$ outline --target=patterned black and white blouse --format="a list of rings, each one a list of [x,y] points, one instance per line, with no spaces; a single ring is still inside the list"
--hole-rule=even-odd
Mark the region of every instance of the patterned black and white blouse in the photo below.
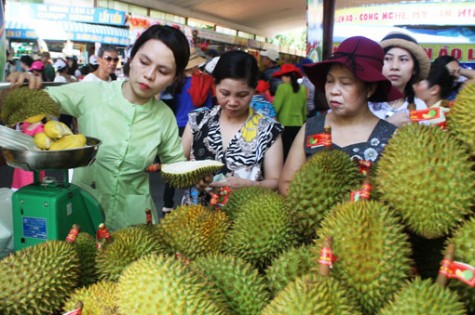
[[[379,159],[387,143],[397,128],[397,127],[384,120],[380,119],[373,130],[368,140],[369,141],[349,145],[345,147],[340,147],[332,142],[332,148],[344,151],[349,155],[351,159],[363,160],[375,162]],[[324,132],[324,127],[326,115],[319,115],[311,118],[307,120],[305,134],[305,140],[309,136],[322,133]],[[323,146],[313,148],[304,143],[305,152],[307,159],[314,155],[315,153],[324,149]]]
[[[250,113],[248,119],[244,122],[242,127],[233,137],[225,149],[223,145],[219,120],[221,110],[221,106],[216,106],[211,109],[203,108],[194,111],[189,114],[189,122],[192,132],[193,137],[190,160],[203,160],[207,159],[221,161],[225,166],[221,173],[226,176],[233,176],[256,181],[263,179],[263,164],[266,151],[270,148],[277,138],[283,132],[283,126],[271,119],[260,114],[255,113],[250,108]]]

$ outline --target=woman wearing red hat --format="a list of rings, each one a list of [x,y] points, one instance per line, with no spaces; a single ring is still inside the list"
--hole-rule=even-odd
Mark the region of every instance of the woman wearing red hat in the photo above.
[[[379,44],[367,38],[359,36],[349,38],[342,42],[335,53],[328,59],[312,65],[304,66],[305,72],[316,88],[325,93],[330,110],[327,114],[310,118],[300,130],[293,144],[279,181],[279,191],[286,196],[289,184],[295,173],[311,156],[324,149],[323,145],[308,140],[319,138],[313,137],[323,133],[325,125],[331,127],[332,148],[347,152],[349,158],[370,161],[377,161],[386,144],[396,129],[395,126],[375,116],[368,107],[368,101],[389,101],[401,98],[401,94],[382,73],[384,52]]]
[[[279,121],[284,127],[282,138],[284,150],[284,160],[286,159],[293,141],[301,127],[305,122],[307,115],[307,91],[305,87],[297,82],[298,78],[302,77],[302,74],[299,68],[292,64],[283,64],[280,71],[275,72],[272,76],[281,78],[283,82],[278,86],[273,103]]]

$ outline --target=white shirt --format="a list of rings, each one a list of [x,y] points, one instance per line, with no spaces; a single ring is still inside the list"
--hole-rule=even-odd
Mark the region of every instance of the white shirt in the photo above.
[[[369,102],[369,108],[374,115],[381,119],[385,120],[392,115],[397,112],[407,110],[408,104],[407,98],[404,103],[399,107],[395,109],[390,106],[388,102]],[[424,101],[421,100],[415,97],[414,102],[416,106],[416,110],[426,109],[428,107],[427,106]]]
[[[93,73],[91,72],[84,77],[82,81],[85,82],[103,82],[106,80],[103,80],[98,77]],[[111,79],[110,76],[106,82],[111,82]]]

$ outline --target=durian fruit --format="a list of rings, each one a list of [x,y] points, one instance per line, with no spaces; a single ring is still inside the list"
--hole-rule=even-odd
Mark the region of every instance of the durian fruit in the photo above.
[[[120,275],[126,267],[143,256],[159,252],[161,248],[160,246],[153,237],[151,233],[141,228],[133,227],[128,227],[111,233],[111,241],[103,246],[98,252],[96,258],[96,265],[98,272],[98,276],[100,280],[106,280],[117,281]]]
[[[239,258],[220,254],[211,254],[202,256],[191,262],[191,269],[203,276],[225,297],[225,301],[232,314],[259,314],[269,300],[269,293],[266,289],[266,284],[264,279],[253,266]]]
[[[117,283],[110,281],[100,281],[89,286],[76,289],[66,301],[62,310],[66,312],[74,310],[77,302],[80,301],[83,303],[82,315],[120,315],[116,301],[116,291]]]
[[[40,132],[40,133],[35,134],[33,139],[34,141],[34,143],[39,149],[44,150],[49,150],[50,147],[53,142],[53,140],[47,136],[44,132]]]
[[[475,216],[470,219],[465,221],[462,226],[457,229],[451,239],[446,243],[455,245],[455,250],[454,261],[456,261],[467,264],[471,266],[475,266]],[[468,285],[457,279],[450,279],[448,282],[448,287],[456,291],[470,313],[475,313],[475,288]]]
[[[264,270],[270,263],[273,259],[289,248],[296,244],[295,231],[292,225],[291,215],[285,205],[282,197],[278,193],[260,195],[260,198],[254,198],[243,204],[242,208],[235,221],[226,239],[225,253],[239,257],[249,262],[260,270]]]
[[[162,219],[158,225],[156,225],[154,233],[161,242],[164,247],[166,252],[172,255],[179,253],[183,256],[189,259],[193,259],[201,255],[212,253],[217,253],[223,250],[225,238],[228,232],[230,225],[229,219],[225,213],[221,211],[212,210],[201,205],[184,205],[177,208]]]
[[[63,241],[48,241],[29,247],[8,256],[0,261],[0,314],[6,315],[31,314],[52,314],[61,309],[64,301],[72,292],[77,285],[80,270],[78,254],[72,245]]]
[[[471,156],[475,156],[475,126],[473,122],[475,121],[475,82],[470,82],[465,84],[464,88],[458,93],[450,112],[447,116],[447,125],[449,133],[466,145],[469,153]]]
[[[414,280],[406,284],[395,296],[394,300],[380,311],[377,315],[390,315],[413,314],[448,315],[465,315],[466,311],[463,304],[459,301],[456,293],[451,291],[450,290],[432,282],[430,279],[422,280],[419,277]]]
[[[52,98],[43,90],[33,90],[26,87],[21,87],[3,91],[1,97],[1,119],[5,125],[13,126],[17,123],[25,121],[28,119],[39,115],[51,117],[59,117],[61,111]]]
[[[303,246],[291,248],[283,253],[272,261],[272,264],[265,270],[265,274],[268,284],[268,286],[274,296],[286,286],[297,278],[305,275],[311,273],[316,264],[317,260],[311,249],[311,245],[303,245]]]
[[[52,139],[59,139],[66,136],[71,135],[73,134],[69,127],[65,124],[59,121],[51,120],[44,125],[44,131],[47,136]]]
[[[235,220],[243,204],[252,198],[259,198],[263,194],[269,193],[273,193],[273,190],[264,187],[256,186],[248,186],[234,190],[230,193],[228,201],[225,204],[221,209],[227,214],[231,221]]]
[[[84,135],[80,134],[73,134],[75,135],[70,135],[64,136],[61,138],[51,143],[49,150],[51,151],[58,150],[63,150],[81,148],[85,146],[86,146],[86,139]]]
[[[96,263],[96,240],[89,234],[81,231],[78,235],[74,244],[79,256],[80,262],[80,269],[79,286],[86,286],[96,282],[98,278]]]
[[[133,263],[125,269],[120,277],[117,288],[117,304],[122,314],[150,315],[163,314],[192,315],[206,314],[213,315],[227,314],[226,307],[217,299],[217,295],[203,277],[189,271],[185,264],[173,258],[160,255],[148,255]]]
[[[274,315],[278,314],[293,315],[336,315],[359,315],[361,312],[355,300],[337,280],[328,276],[322,276],[314,274],[309,274],[298,278],[287,285],[262,311],[261,315]]]
[[[221,162],[212,160],[201,160],[199,161],[186,161],[169,164],[162,164],[161,169],[161,175],[168,184],[176,188],[184,189],[193,186],[201,180],[205,175],[213,174],[218,171],[224,166]]]
[[[333,236],[333,253],[337,258],[332,270],[332,276],[339,280],[358,300],[363,312],[367,314],[375,314],[392,296],[404,283],[411,274],[412,264],[410,257],[411,250],[407,235],[403,232],[404,228],[399,219],[388,207],[378,201],[360,201],[345,203],[335,206],[321,223],[321,227],[317,232],[319,238],[316,242],[315,255],[319,255],[324,237]]]
[[[316,229],[323,218],[330,208],[336,204],[345,200],[349,200],[351,191],[361,185],[361,180],[356,163],[352,162],[345,152],[338,150],[326,150],[316,154],[307,161],[296,173],[289,187],[286,203],[292,214],[292,217],[296,220],[297,232],[301,237],[303,241],[309,243],[314,239]]]
[[[399,213],[410,230],[419,235],[429,239],[441,237],[447,234],[469,214],[475,202],[475,174],[471,169],[474,163],[468,160],[468,156],[461,146],[447,133],[438,128],[416,124],[412,124],[399,129],[393,136],[385,149],[384,155],[380,159],[375,180],[381,193],[381,198]]]

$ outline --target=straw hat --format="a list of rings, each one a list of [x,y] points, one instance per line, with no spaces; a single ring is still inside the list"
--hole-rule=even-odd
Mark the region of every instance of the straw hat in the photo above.
[[[416,61],[418,65],[419,71],[414,76],[416,83],[427,78],[430,68],[430,59],[425,51],[418,43],[414,38],[406,34],[399,32],[391,32],[383,38],[380,44],[383,48],[385,52],[394,47],[398,47],[409,51]]]

